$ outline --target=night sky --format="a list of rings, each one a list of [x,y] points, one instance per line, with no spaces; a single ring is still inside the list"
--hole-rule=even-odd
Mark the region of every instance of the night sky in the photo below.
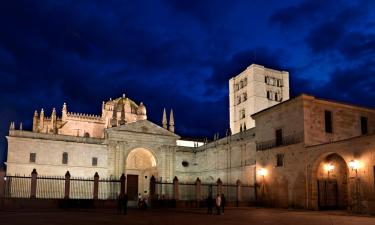
[[[253,63],[261,64],[272,68],[290,71],[291,96],[306,93],[325,98],[371,107],[375,106],[375,4],[370,1],[279,1],[219,1],[191,0],[107,1],[82,0],[66,1],[31,1],[3,0],[0,6],[0,164],[5,158],[7,133],[10,121],[15,121],[17,126],[22,120],[25,129],[30,129],[34,110],[44,108],[48,117],[55,106],[60,115],[63,102],[67,102],[69,111],[96,114],[101,114],[101,101],[120,96],[124,93],[138,104],[141,100],[147,107],[149,120],[161,124],[162,108],[173,109],[175,114],[176,132],[182,136],[212,138],[215,132],[224,134],[229,125],[228,79],[237,74]]]

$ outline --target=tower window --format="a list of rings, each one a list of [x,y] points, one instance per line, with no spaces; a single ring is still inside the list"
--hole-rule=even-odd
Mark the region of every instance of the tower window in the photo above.
[[[68,164],[68,153],[66,152],[65,151],[62,155],[62,164]]]
[[[283,141],[282,129],[278,129],[275,131],[276,141],[276,146],[278,146],[282,145]]]
[[[92,166],[97,166],[98,162],[98,158],[97,157],[93,157],[92,160]]]
[[[30,153],[29,158],[29,162],[31,163],[35,163],[36,161],[36,153]]]
[[[276,167],[283,167],[284,163],[284,154],[277,154],[276,157]]]
[[[361,134],[364,135],[368,134],[368,122],[367,117],[365,117],[361,116],[360,121],[361,119]]]
[[[325,110],[325,132],[328,133],[332,133],[332,112],[327,110]]]

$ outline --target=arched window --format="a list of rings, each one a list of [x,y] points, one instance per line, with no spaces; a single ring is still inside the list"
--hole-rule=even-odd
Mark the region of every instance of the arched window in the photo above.
[[[62,155],[62,164],[68,164],[68,153],[66,152],[65,151]]]

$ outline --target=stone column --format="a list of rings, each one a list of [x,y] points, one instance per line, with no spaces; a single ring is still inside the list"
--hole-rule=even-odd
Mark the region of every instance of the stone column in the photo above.
[[[65,188],[64,199],[69,199],[70,195],[70,180],[71,176],[68,170],[65,175]]]
[[[152,199],[156,199],[156,180],[154,176],[153,175],[150,179],[150,198]]]
[[[239,202],[243,201],[242,200],[242,194],[241,185],[242,185],[240,180],[237,180],[236,185],[237,183],[237,195],[236,206],[238,207]]]
[[[179,198],[179,187],[178,178],[175,176],[173,180],[173,196],[175,200],[178,200]]]
[[[5,171],[2,169],[0,169],[0,199],[5,197]]]
[[[220,178],[218,178],[217,183],[217,194],[222,194],[222,180],[221,182]]]
[[[201,181],[198,177],[196,180],[196,186],[195,191],[196,189],[196,200],[199,202],[201,199]]]
[[[96,172],[94,176],[94,180],[93,195],[93,199],[96,200],[98,199],[99,181],[99,176],[97,172]]]
[[[31,189],[30,198],[36,198],[36,194],[37,182],[37,172],[35,168],[34,168],[31,174]]]
[[[123,195],[125,194],[125,190],[126,178],[124,174],[122,174],[120,178],[121,185],[120,194]]]

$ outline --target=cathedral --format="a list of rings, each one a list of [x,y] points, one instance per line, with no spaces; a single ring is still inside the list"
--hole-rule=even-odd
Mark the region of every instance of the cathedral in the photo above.
[[[148,120],[146,107],[142,102],[138,104],[125,96],[101,103],[102,115],[92,115],[70,112],[67,103],[63,104],[60,118],[54,108],[48,118],[43,109],[34,113],[32,131],[26,131],[12,122],[7,138],[8,144],[7,175],[29,175],[33,169],[46,176],[64,176],[67,170],[73,177],[92,177],[96,172],[100,177],[118,179],[123,173],[127,178],[127,186],[131,182],[136,182],[139,193],[148,193],[152,175],[159,181],[172,182],[175,176],[182,182],[193,182],[198,178],[204,183],[213,183],[220,179],[223,183],[232,184],[239,182],[256,187],[257,200],[260,204],[277,207],[289,207],[315,209],[337,208],[360,212],[375,212],[375,109],[363,107],[317,98],[305,94],[289,99],[289,73],[268,68],[260,65],[252,64],[239,74],[229,80],[229,122],[231,130],[226,137],[218,138],[210,142],[185,140],[175,133],[175,118],[171,110],[168,118],[165,109],[160,126]]]

